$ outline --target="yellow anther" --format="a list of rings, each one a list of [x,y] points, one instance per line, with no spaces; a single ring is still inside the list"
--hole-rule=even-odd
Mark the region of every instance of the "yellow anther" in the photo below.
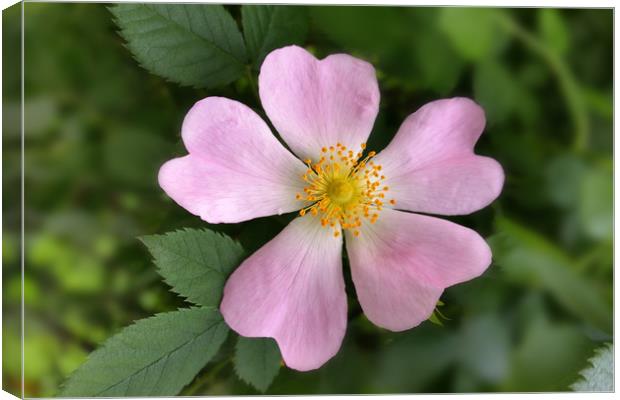
[[[339,142],[334,146],[326,146],[321,148],[322,154],[319,161],[313,164],[311,159],[304,160],[309,170],[301,177],[307,184],[304,189],[304,195],[298,193],[294,194],[296,199],[310,202],[310,205],[299,211],[301,217],[309,213],[314,216],[320,215],[320,224],[325,227],[330,226],[334,231],[334,236],[339,237],[342,228],[352,230],[354,238],[361,234],[360,226],[364,223],[375,223],[383,206],[384,192],[388,190],[387,186],[381,185],[381,180],[384,176],[379,177],[378,171],[382,169],[381,165],[376,165],[372,158],[377,153],[373,151],[362,158],[363,151],[367,148],[365,143],[361,144],[362,152],[354,153]]]

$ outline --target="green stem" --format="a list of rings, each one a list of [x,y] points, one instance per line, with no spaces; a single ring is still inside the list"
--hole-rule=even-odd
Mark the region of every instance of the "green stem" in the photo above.
[[[535,36],[530,33],[519,25],[511,18],[503,14],[498,17],[499,25],[529,48],[532,51],[538,54],[547,64],[557,79],[566,102],[574,127],[574,134],[573,149],[577,152],[583,152],[588,146],[590,130],[587,110],[582,98],[579,86],[568,67],[563,61],[559,55],[547,47]]]
[[[193,396],[200,392],[200,390],[210,382],[212,378],[215,378],[220,371],[232,360],[226,359],[221,363],[217,365],[213,368],[207,371],[202,375],[196,378],[192,384],[185,391],[184,396]]]

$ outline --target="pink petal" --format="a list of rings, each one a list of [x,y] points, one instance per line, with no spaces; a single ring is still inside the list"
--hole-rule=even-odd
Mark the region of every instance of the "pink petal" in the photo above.
[[[263,120],[253,110],[238,102],[220,97],[208,97],[195,104],[184,119],[182,136],[190,155],[169,161],[161,169],[159,175],[160,186],[172,199],[192,213],[211,223],[231,223],[298,210],[303,205],[295,199],[295,193],[303,191],[304,183],[300,176],[305,172],[305,166],[279,143]]]
[[[472,149],[484,129],[485,121],[484,110],[468,98],[451,98],[428,103],[404,121],[392,142],[375,158],[375,162],[383,166],[386,184],[391,188],[390,196],[396,199],[396,208],[414,211],[447,215],[458,215],[471,213],[487,206],[500,194],[504,180],[504,174],[501,166],[494,159],[475,155]]]
[[[483,273],[491,262],[491,253],[487,244],[475,231],[442,219],[388,209],[383,209],[376,223],[362,225],[360,237],[355,237],[348,232],[346,240],[352,275],[358,298],[366,316],[375,324],[394,331],[399,331],[415,327],[430,316],[444,288],[476,277]]]
[[[317,160],[322,147],[340,143],[356,151],[360,149],[360,145],[368,138],[377,115],[380,96],[374,68],[368,63],[345,54],[331,55],[322,60],[318,60],[304,49],[296,46],[289,46],[271,52],[266,58],[262,65],[259,77],[259,92],[264,109],[275,127],[294,152],[303,159],[310,158]]]
[[[160,168],[158,179],[160,186],[166,193],[170,197],[181,206],[193,214],[201,216],[207,212],[208,208],[208,195],[204,183],[204,179],[208,174],[208,170],[204,161],[197,157],[189,155],[169,160]]]
[[[251,337],[273,337],[278,343],[285,363],[291,368],[304,371],[318,368],[338,352],[346,330],[347,314],[347,304],[341,262],[342,237],[334,238],[332,230],[321,227],[319,219],[307,216],[296,218],[279,234],[242,263],[227,281],[220,309],[228,325],[241,335]]]

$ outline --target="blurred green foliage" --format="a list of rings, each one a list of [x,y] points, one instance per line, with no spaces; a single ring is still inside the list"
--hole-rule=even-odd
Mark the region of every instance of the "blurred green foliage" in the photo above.
[[[468,216],[450,218],[487,236],[494,250],[494,264],[481,278],[448,289],[442,297],[442,326],[428,322],[405,333],[392,333],[373,326],[364,318],[355,300],[351,300],[349,329],[340,353],[320,370],[303,374],[283,368],[267,392],[275,394],[513,391],[568,390],[597,347],[612,340],[612,10],[371,7],[329,7],[306,7],[309,24],[305,45],[318,56],[344,51],[374,63],[382,93],[380,114],[368,145],[378,151],[387,144],[404,118],[428,101],[447,96],[471,96],[486,108],[488,123],[476,151],[500,160],[508,176],[502,196],[491,207]],[[161,280],[147,252],[135,237],[190,227],[209,227],[238,239],[247,251],[254,251],[285,226],[291,216],[265,218],[237,225],[209,225],[192,216],[167,198],[156,183],[158,167],[167,159],[184,153],[179,131],[184,114],[195,101],[212,94],[234,98],[263,113],[254,91],[256,72],[249,73],[232,84],[212,90],[184,88],[149,73],[132,60],[105,5],[25,3],[25,172],[25,380],[25,396],[55,396],[62,381],[104,340],[135,320],[185,305]],[[3,139],[4,224],[3,229],[4,335],[3,352],[17,357],[20,290],[19,257],[19,118],[19,82],[8,82],[3,92],[6,120]],[[232,334],[212,363],[181,394],[247,394],[256,392],[235,375],[230,359],[235,345]],[[5,47],[19,45],[19,7],[3,12]],[[4,363],[4,383],[9,390],[19,392],[20,364]],[[240,26],[240,6],[226,6]]]

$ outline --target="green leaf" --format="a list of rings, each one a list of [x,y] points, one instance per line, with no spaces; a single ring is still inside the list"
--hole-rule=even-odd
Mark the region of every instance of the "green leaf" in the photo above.
[[[248,338],[239,336],[236,348],[235,367],[238,376],[261,392],[265,392],[279,372],[281,359],[279,349],[275,341],[270,338]]]
[[[308,31],[308,21],[307,14],[304,8],[299,6],[265,5],[243,5],[241,9],[243,30],[245,39],[250,57],[255,63],[255,67],[259,67],[267,54],[271,51],[277,48],[292,44],[303,44]]]
[[[167,283],[171,286],[173,291],[187,298],[190,302],[205,306],[218,306],[221,299],[223,287],[229,275],[240,263],[244,256],[244,251],[240,245],[227,236],[208,230],[187,229],[160,235],[152,235],[139,238],[147,247],[153,256],[159,272]]]
[[[429,321],[430,322],[434,324],[439,326],[443,326],[444,325],[439,318],[437,314],[437,311],[435,310],[428,319]]]
[[[570,41],[567,27],[563,20],[559,10],[551,8],[543,8],[538,11],[538,20],[539,30],[542,38],[548,47],[558,54],[564,54],[568,50]]]
[[[503,33],[499,29],[496,20],[498,10],[483,8],[465,8],[447,7],[441,9],[439,21],[439,26],[452,42],[456,50],[466,59],[470,61],[480,61],[485,59],[498,47],[502,44],[505,39]]]
[[[498,234],[489,240],[493,253],[494,258],[503,270],[509,280],[522,285],[545,289],[565,309],[596,327],[606,332],[611,332],[612,324],[612,307],[602,296],[599,289],[586,277],[578,273],[578,268],[570,256],[538,234],[506,218],[498,218],[497,223]]]
[[[583,378],[570,386],[574,391],[593,392],[611,392],[614,388],[614,377],[613,372],[614,368],[613,353],[613,344],[608,344],[595,350],[596,355],[589,360],[591,366],[581,371],[580,374]]]
[[[90,355],[87,361],[70,376],[59,395],[63,397],[101,397],[150,396],[174,396],[210,361],[226,338],[228,329],[221,316],[217,310],[206,308],[193,308],[160,314],[137,322],[106,341],[102,346]]]
[[[222,5],[184,4],[117,4],[110,8],[131,52],[142,66],[153,73],[180,84],[199,88],[220,86],[234,81],[243,74],[247,56],[242,37],[234,20]]]
[[[440,300],[438,300],[437,304],[433,312],[432,312],[430,317],[428,318],[429,322],[439,326],[444,326],[444,325],[440,318],[444,319],[449,320],[449,318],[447,318],[443,315],[439,309],[439,307],[445,306],[444,305],[444,303]]]

